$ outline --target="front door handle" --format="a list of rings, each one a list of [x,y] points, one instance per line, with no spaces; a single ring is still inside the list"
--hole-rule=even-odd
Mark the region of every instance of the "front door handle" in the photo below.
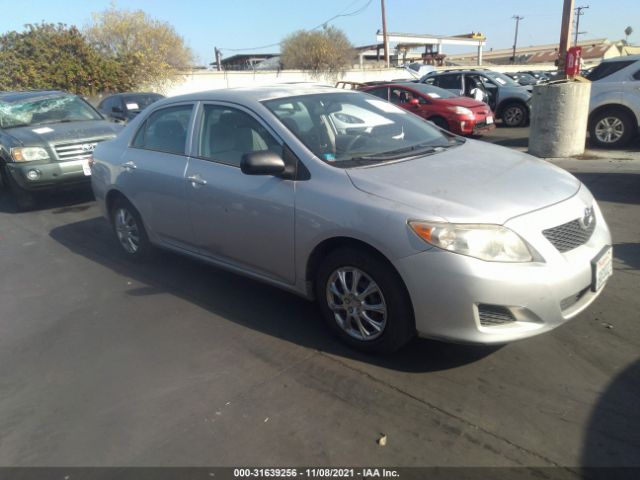
[[[196,187],[198,185],[203,186],[207,184],[207,181],[200,176],[201,175],[198,174],[187,177],[187,181],[191,182],[192,186]]]
[[[129,161],[121,165],[125,170],[130,171],[134,170],[138,167],[136,165],[133,161]]]

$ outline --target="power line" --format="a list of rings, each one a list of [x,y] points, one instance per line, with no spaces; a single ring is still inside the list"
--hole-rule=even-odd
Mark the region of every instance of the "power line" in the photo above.
[[[321,27],[325,26],[330,22],[338,18],[355,16],[363,12],[368,8],[372,1],[373,0],[368,0],[363,6],[351,12],[342,14],[354,4],[360,0],[355,0],[339,13],[335,15],[314,27],[309,30],[315,30]],[[280,41],[272,44],[259,46],[255,47],[235,49],[233,48],[220,48],[220,50],[224,50],[232,52],[248,51],[274,47],[282,45]]]

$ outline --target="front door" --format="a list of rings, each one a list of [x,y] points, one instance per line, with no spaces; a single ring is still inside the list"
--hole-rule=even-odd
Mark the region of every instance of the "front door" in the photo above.
[[[295,282],[294,255],[294,218],[295,182],[272,176],[255,176],[243,174],[240,168],[242,154],[267,150],[283,155],[282,143],[252,114],[238,108],[220,104],[204,104],[197,120],[198,132],[195,143],[194,156],[190,159],[186,174],[187,194],[196,244],[202,253],[219,261],[291,284]]]

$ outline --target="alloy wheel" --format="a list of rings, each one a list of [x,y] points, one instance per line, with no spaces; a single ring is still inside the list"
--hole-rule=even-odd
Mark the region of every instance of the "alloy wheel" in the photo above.
[[[132,214],[127,208],[118,208],[115,213],[114,218],[114,223],[116,234],[121,245],[127,253],[132,254],[137,253],[140,247],[140,232],[136,218]]]
[[[608,116],[603,118],[598,121],[595,127],[595,134],[598,140],[602,143],[610,144],[616,142],[624,135],[625,131],[624,123],[620,118]]]
[[[353,338],[363,341],[373,341],[383,333],[387,323],[387,306],[381,289],[371,277],[356,267],[341,267],[333,272],[329,277],[326,287],[326,294],[327,304],[333,313],[336,322],[340,328]]]
[[[521,124],[523,120],[524,114],[522,108],[518,106],[513,106],[506,109],[503,114],[503,118],[506,124],[510,126],[516,126]]]

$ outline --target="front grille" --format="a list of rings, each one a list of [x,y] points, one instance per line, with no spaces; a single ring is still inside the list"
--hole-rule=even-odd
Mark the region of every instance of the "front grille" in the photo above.
[[[480,322],[482,326],[489,326],[487,327],[502,325],[515,322],[516,320],[511,311],[507,308],[502,306],[493,305],[479,304],[478,309]]]
[[[594,232],[596,222],[594,217],[593,221],[585,228],[578,219],[566,223],[553,228],[547,229],[543,231],[543,235],[561,252],[566,252],[578,247],[586,243]]]
[[[560,306],[563,311],[569,308],[577,303],[584,295],[588,291],[590,287],[587,287],[573,295],[567,297],[561,301]]]
[[[96,146],[99,141],[90,141],[82,143],[60,144],[53,146],[60,161],[85,160],[90,158]]]

